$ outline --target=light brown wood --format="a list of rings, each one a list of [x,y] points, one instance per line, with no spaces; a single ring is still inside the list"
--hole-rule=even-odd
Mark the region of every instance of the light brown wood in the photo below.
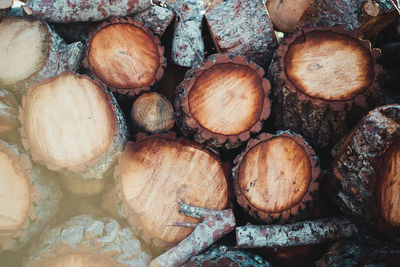
[[[259,120],[263,107],[265,94],[263,88],[262,79],[255,70],[243,65],[233,64],[218,64],[203,72],[197,79],[189,93],[188,98],[190,112],[194,118],[201,125],[205,128],[214,133],[226,135],[236,135],[248,130]]]
[[[9,155],[2,151],[0,151],[0,240],[14,233],[21,225],[24,222],[31,204],[30,201],[30,186],[19,164],[12,159]]]
[[[18,17],[9,17],[1,21],[0,26],[0,56],[0,87],[4,86],[5,87],[26,79],[33,75],[42,69],[46,62],[48,57],[49,35],[46,25],[42,21],[36,20],[23,19]]]
[[[380,185],[378,188],[380,211],[382,216],[386,222],[393,226],[400,226],[400,142],[398,141],[391,145],[391,148],[385,153],[382,166],[379,168],[380,172]]]
[[[103,27],[94,34],[89,44],[88,61],[97,77],[109,85],[116,88],[125,89],[138,88],[150,85],[156,78],[157,72],[160,66],[160,54],[158,50],[158,46],[150,35],[141,28],[132,24],[117,23]]]
[[[131,118],[134,124],[138,127],[150,133],[167,131],[171,129],[174,125],[174,111],[171,103],[166,98],[159,94],[154,92],[149,92],[151,93],[146,93],[138,97],[133,104],[131,112]]]
[[[240,167],[239,176],[239,185],[243,193],[254,206],[261,210],[268,212],[279,212],[290,208],[294,203],[298,203],[307,190],[311,179],[310,173],[311,169],[310,163],[307,155],[302,147],[289,137],[277,137],[263,142],[252,148],[246,155]]]
[[[82,172],[82,176],[86,178],[94,177],[101,178],[116,156],[118,150],[122,150],[124,137],[119,135],[123,124],[120,120],[118,111],[114,104],[112,96],[105,92],[104,88],[87,77],[76,75],[72,73],[66,73],[55,78],[47,80],[36,87],[31,88],[24,97],[20,113],[22,141],[26,149],[30,151],[34,160],[45,163],[47,167],[53,170],[65,170],[73,172]],[[87,168],[94,168],[86,175]],[[103,158],[108,154],[107,158]]]
[[[328,31],[312,31],[306,35],[305,40],[301,37],[293,43],[289,48],[285,59],[287,76],[294,85],[302,92],[314,98],[331,101],[340,100],[348,100],[353,98],[367,88],[373,82],[374,76],[374,63],[369,50],[357,39],[351,36]]]
[[[268,11],[272,21],[276,30],[286,33],[291,33],[295,32],[298,22],[305,12],[310,6],[313,0],[267,0],[266,5]]]
[[[228,201],[228,187],[225,175],[217,158],[210,153],[196,145],[183,144],[183,141],[171,140],[156,136],[144,139],[134,144],[128,142],[125,152],[120,156],[116,171],[116,176],[120,192],[120,197],[124,199],[125,207],[129,222],[135,227],[139,227],[143,232],[143,238],[150,237],[159,246],[170,246],[182,240],[194,230],[189,228],[167,226],[179,222],[186,222],[195,223],[199,220],[179,214],[179,203],[183,202],[198,207],[220,210],[226,208]]]
[[[50,259],[42,263],[41,262],[41,266],[54,267],[85,267],[89,266],[94,267],[127,267],[128,265],[118,263],[113,261],[106,257],[100,255],[92,254],[71,253],[71,254],[66,255]]]

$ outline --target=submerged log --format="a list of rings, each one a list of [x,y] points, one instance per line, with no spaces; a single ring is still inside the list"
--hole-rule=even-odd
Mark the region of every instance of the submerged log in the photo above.
[[[250,133],[258,133],[262,128],[262,122],[268,118],[270,113],[270,101],[268,97],[270,90],[270,82],[264,78],[264,70],[255,64],[247,62],[245,58],[240,56],[230,57],[226,54],[217,54],[209,57],[208,59],[186,73],[185,79],[180,85],[177,90],[176,100],[177,122],[183,133],[188,136],[194,135],[195,141],[216,147],[225,146],[229,148],[236,147],[250,138]]]
[[[380,101],[379,95],[378,76],[383,69],[375,62],[380,53],[378,49],[371,49],[371,45],[368,41],[362,40],[340,28],[334,28],[324,28],[306,29],[294,35],[290,35],[283,40],[278,49],[275,60],[270,70],[274,82],[273,91],[275,99],[275,104],[273,112],[276,126],[280,129],[290,129],[300,134],[314,146],[320,150],[328,148],[337,142],[346,132],[352,128],[357,121]]]
[[[29,157],[23,154],[20,154],[17,148],[0,140],[0,250],[15,250],[20,248],[26,244],[30,239],[41,231],[47,222],[57,213],[61,196],[61,191],[59,186],[52,177],[48,177],[45,171],[37,166],[31,164]]]
[[[35,87],[31,87],[23,98],[19,117],[22,125],[20,130],[23,144],[26,150],[30,152],[34,160],[44,165],[51,170],[59,171],[67,175],[71,172],[84,179],[96,178],[100,180],[122,151],[126,141],[127,129],[122,113],[111,93],[107,91],[101,84],[95,82],[86,76],[69,73],[64,73],[59,76],[45,81]]]
[[[32,246],[28,256],[24,262],[24,267],[36,267],[43,266],[50,267],[65,266],[84,267],[88,266],[105,267],[115,266],[116,267],[126,267],[130,266],[143,267],[147,267],[150,258],[148,254],[143,251],[139,240],[133,236],[130,229],[121,227],[118,222],[110,218],[95,219],[86,215],[80,215],[73,218],[59,226],[52,229],[49,229],[41,234],[39,243]]]
[[[160,40],[139,22],[134,22],[131,18],[123,19],[114,18],[110,21],[105,22],[98,26],[90,35],[88,42],[84,64],[93,76],[105,83],[111,90],[126,95],[135,95],[144,90],[149,90],[152,85],[162,77],[165,64],[165,59],[163,56],[164,49],[160,46]]]
[[[8,51],[0,54],[0,87],[22,95],[31,85],[35,85],[48,78],[58,75],[64,71],[74,71],[78,68],[81,56],[83,45],[79,42],[68,45],[44,22],[38,19],[23,17],[4,17],[0,23],[0,51]]]
[[[235,193],[238,203],[252,216],[256,219],[267,223],[292,221],[309,216],[318,188],[318,184],[317,180],[320,173],[319,160],[314,151],[302,137],[296,134],[289,132],[280,132],[275,135],[262,133],[257,138],[249,140],[246,150],[235,159],[234,163],[236,164],[233,170]]]

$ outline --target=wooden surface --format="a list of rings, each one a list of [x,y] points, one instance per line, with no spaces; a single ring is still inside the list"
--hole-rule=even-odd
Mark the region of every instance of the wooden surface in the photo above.
[[[73,253],[65,255],[48,260],[43,262],[44,266],[51,267],[64,267],[68,266],[75,267],[84,267],[88,266],[99,267],[108,267],[112,266],[119,267],[127,267],[128,265],[119,264],[116,262],[99,255],[92,254],[76,253]]]
[[[128,143],[124,153],[120,156],[116,170],[116,178],[121,192],[120,196],[124,199],[125,210],[128,214],[128,220],[133,227],[139,227],[145,235],[153,237],[159,244],[172,245],[182,240],[191,233],[194,229],[168,226],[177,222],[198,222],[198,220],[182,215],[178,211],[180,201],[194,206],[220,210],[226,208],[228,201],[228,190],[226,178],[220,163],[215,156],[203,149],[174,140],[170,140],[157,136],[143,139],[135,143]],[[134,220],[140,220],[135,226]]]

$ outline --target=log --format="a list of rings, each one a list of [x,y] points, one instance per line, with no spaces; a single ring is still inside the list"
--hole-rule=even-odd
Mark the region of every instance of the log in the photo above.
[[[177,139],[171,134],[147,136],[139,134],[135,143],[130,142],[126,145],[124,153],[119,157],[114,175],[116,183],[116,197],[107,198],[116,200],[115,205],[107,204],[117,211],[120,217],[127,219],[130,226],[140,232],[142,239],[155,248],[167,249],[178,243],[192,233],[193,229],[168,226],[177,222],[198,223],[198,219],[188,217],[179,213],[179,203],[183,202],[193,206],[209,209],[218,210],[225,209],[228,205],[228,186],[225,173],[218,158],[212,153],[199,145],[183,139]]]
[[[14,95],[9,91],[0,88],[0,135],[2,135],[13,130],[17,129],[18,125],[19,125],[18,120],[18,103]]]
[[[87,41],[89,37],[90,32],[92,32],[99,24],[99,22],[72,22],[68,23],[54,23],[50,24],[54,29],[65,41],[69,43],[78,42],[87,43]]]
[[[0,87],[14,92],[18,94],[23,94],[30,86],[35,85],[48,78],[58,75],[64,71],[74,71],[78,68],[80,61],[83,45],[79,42],[68,45],[44,22],[38,19],[23,17],[4,17],[0,23],[0,51],[7,51],[7,53],[0,54]]]
[[[23,145],[35,161],[41,163],[51,170],[58,171],[67,175],[71,173],[85,179],[95,178],[102,179],[104,174],[122,151],[127,137],[127,128],[122,113],[117,104],[114,97],[100,84],[83,75],[79,75],[68,72],[47,80],[35,87],[31,87],[23,98],[19,114],[19,118],[22,125],[20,131]]]
[[[201,252],[221,238],[233,230],[236,225],[235,218],[232,209],[230,209],[219,211],[211,210],[195,207],[182,203],[180,203],[179,212],[190,217],[202,219],[202,222],[196,225],[189,224],[189,227],[195,227],[193,232],[176,246],[170,249],[150,262],[149,267],[155,267],[182,266],[190,258]],[[177,223],[176,226],[186,225]]]
[[[24,267],[33,267],[46,266],[50,267],[63,266],[69,266],[82,267],[86,266],[107,267],[111,266],[122,267],[134,266],[141,267],[146,267],[150,259],[149,255],[142,250],[140,242],[137,238],[133,236],[129,228],[122,228],[118,222],[110,218],[95,219],[86,215],[81,215],[72,218],[68,221],[57,227],[49,229],[41,234],[39,243],[32,246],[28,256],[24,261]]]
[[[165,65],[165,59],[163,56],[164,49],[160,46],[160,40],[139,22],[135,22],[129,17],[119,19],[115,18],[99,25],[90,35],[87,47],[84,65],[95,78],[103,82],[114,92],[125,95],[135,95],[150,88],[155,82],[161,79]]]
[[[362,40],[339,27],[306,29],[296,34],[287,36],[282,42],[276,53],[276,57],[270,71],[273,81],[273,95],[276,104],[273,111],[275,124],[278,129],[289,129],[300,134],[315,147],[323,150],[328,148],[337,142],[339,138],[352,128],[357,121],[372,108],[380,102],[377,79],[382,70],[381,66],[375,62],[380,53],[378,49],[371,49],[371,45],[368,41]]]
[[[333,245],[325,255],[315,265],[319,267],[340,266],[398,266],[400,263],[400,248],[396,243],[383,241],[370,237],[363,237],[355,239],[341,241]]]
[[[1,18],[9,13],[13,5],[13,0],[0,0],[0,21],[1,19]]]
[[[205,266],[212,267],[228,266],[255,267],[273,267],[270,263],[266,261],[259,256],[251,253],[242,251],[236,248],[228,247],[223,245],[221,246],[214,246],[205,252],[201,254],[191,258],[187,264],[185,264],[185,267],[201,267]]]
[[[41,231],[47,222],[57,213],[61,196],[61,191],[59,185],[42,169],[37,166],[32,164],[28,156],[20,153],[16,147],[1,140],[0,141],[0,242],[0,250],[10,250],[14,251],[22,247],[37,234]]]
[[[175,16],[173,12],[169,9],[160,6],[154,5],[132,16],[134,20],[141,22],[147,28],[155,35],[159,38],[163,35],[165,31],[172,21]]]
[[[205,14],[206,20],[218,52],[244,56],[249,60],[253,61],[263,67],[268,67],[278,45],[276,37],[271,20],[263,0],[234,0],[232,1],[226,1],[217,6]]]
[[[232,171],[234,178],[235,193],[237,201],[251,216],[260,221],[268,223],[278,222],[282,223],[295,220],[309,216],[318,187],[318,178],[320,174],[319,160],[315,152],[301,136],[288,131],[279,132],[275,135],[263,133],[248,142],[246,149],[234,159],[235,166]]]
[[[140,129],[145,131],[149,133],[164,132],[169,131],[174,125],[174,112],[172,104],[166,98],[159,94],[154,92],[151,92],[140,95],[134,102],[131,111],[131,120],[134,125]]]
[[[399,188],[398,178],[399,171],[397,163],[399,159],[400,115],[400,105],[395,104],[377,108],[364,117],[349,135],[342,139],[334,151],[335,159],[333,163],[333,170],[328,187],[334,200],[341,206],[344,212],[354,215],[356,219],[374,226],[380,231],[387,232],[393,234],[398,234],[400,229]]]
[[[62,23],[69,22],[100,21],[112,17],[126,16],[130,14],[145,10],[151,6],[151,0],[137,0],[133,1],[129,0],[89,0],[85,1],[77,0],[57,0],[53,1],[43,0],[29,0],[25,3],[27,8],[31,9],[34,15],[50,22],[58,22]]]
[[[194,136],[195,141],[215,147],[224,146],[228,148],[238,147],[250,138],[250,133],[258,133],[262,128],[262,122],[268,118],[270,113],[270,101],[268,97],[270,90],[270,82],[264,78],[264,70],[254,63],[250,63],[242,56],[231,57],[226,54],[219,54],[211,56],[206,60],[186,73],[185,80],[178,86],[176,97],[177,124],[186,136]]]

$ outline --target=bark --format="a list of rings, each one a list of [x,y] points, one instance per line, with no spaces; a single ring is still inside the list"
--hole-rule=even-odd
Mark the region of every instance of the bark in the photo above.
[[[22,247],[45,227],[46,223],[49,222],[58,211],[59,207],[59,203],[62,195],[61,190],[59,186],[45,169],[32,164],[28,156],[20,153],[16,147],[0,140],[0,151],[7,154],[12,160],[16,171],[22,173],[25,177],[28,183],[29,187],[30,204],[25,218],[18,228],[10,235],[3,236],[0,240],[0,248],[3,250],[9,250],[14,251]],[[7,203],[7,205],[12,205],[12,203]]]
[[[72,43],[68,45],[62,40],[60,36],[55,33],[47,23],[43,22],[48,31],[48,49],[45,55],[46,59],[45,63],[41,70],[29,77],[16,83],[4,85],[0,84],[4,88],[12,91],[18,94],[24,94],[29,87],[38,84],[44,80],[58,75],[65,71],[76,71],[79,66],[81,58],[83,46],[81,42]],[[7,21],[20,20],[35,21],[37,20],[32,18],[8,17],[1,20],[0,26]]]
[[[336,27],[328,29],[324,28],[306,29],[294,35],[289,35],[283,40],[278,49],[273,63],[270,69],[271,80],[273,80],[273,93],[275,104],[273,108],[274,120],[275,124],[278,129],[289,129],[300,134],[315,147],[321,150],[327,149],[337,142],[346,132],[350,130],[359,119],[371,109],[380,103],[379,88],[377,80],[382,70],[381,66],[375,63],[380,54],[378,49],[371,49],[370,43],[364,40],[360,40],[342,29]],[[363,68],[369,71],[368,77],[369,83],[364,89],[351,96],[344,95],[334,100],[312,96],[300,90],[292,81],[288,76],[286,69],[290,62],[285,59],[291,46],[295,43],[300,44],[304,35],[307,40],[311,40],[311,34],[315,31],[325,35],[334,34],[338,34],[336,38],[345,38],[354,43],[355,47],[359,46],[360,51],[365,51],[365,61],[370,63],[365,63]],[[318,80],[320,81],[325,80],[335,79],[340,82],[342,78],[331,75]],[[322,83],[320,86],[321,90],[327,85]],[[322,66],[315,62],[317,69]],[[343,83],[342,89],[349,87]],[[343,59],[348,55],[343,54]],[[300,78],[299,83],[303,83]],[[308,75],[306,72],[303,77]]]
[[[177,245],[150,262],[149,267],[172,266],[180,266],[190,258],[200,253],[219,239],[233,230],[236,224],[232,209],[218,211],[205,209],[191,206],[180,202],[179,212],[187,216],[202,219],[202,221],[196,225],[194,231],[187,237]],[[180,226],[179,222],[176,226]],[[189,227],[193,227],[190,224]]]
[[[50,25],[55,28],[54,29],[65,41],[69,43],[78,42],[86,43],[89,37],[90,32],[94,30],[97,26],[100,23],[96,22],[71,22],[69,23],[54,23]]]
[[[215,267],[224,266],[259,267],[271,267],[272,265],[263,259],[259,256],[233,248],[224,246],[214,246],[209,249],[203,253],[198,255],[191,258],[185,266],[188,267],[200,267],[204,266]]]
[[[396,244],[392,242],[387,242],[372,238],[373,237],[362,237],[355,240],[344,240],[334,244],[324,256],[315,265],[319,267],[338,266],[398,266],[400,263],[400,247]]]
[[[144,10],[152,5],[150,0],[139,0],[135,1],[125,0],[118,0],[114,1],[106,0],[90,0],[86,1],[76,0],[59,0],[55,1],[37,0],[28,0],[25,5],[32,10],[34,15],[42,18],[47,21],[54,22],[70,22],[93,21],[98,21],[106,19],[113,16],[116,17],[121,17]]]
[[[150,30],[155,35],[159,38],[161,37],[175,16],[173,12],[169,9],[154,5],[140,12],[133,15],[133,19],[142,22],[144,26]]]
[[[142,250],[140,241],[133,236],[130,229],[121,227],[118,222],[110,218],[95,219],[86,215],[80,215],[73,218],[61,225],[52,229],[49,229],[41,234],[39,244],[32,246],[27,257],[24,262],[25,267],[45,266],[51,262],[55,263],[58,259],[69,254],[76,255],[93,255],[93,260],[87,266],[100,262],[105,261],[109,262],[113,266],[123,267],[124,266],[147,266],[150,257]]]
[[[7,132],[14,130],[18,127],[18,103],[14,95],[10,92],[6,90],[0,88],[0,135]]]
[[[232,1],[226,1],[206,13],[206,19],[218,51],[222,53],[228,53],[245,56],[249,60],[251,60],[263,67],[267,67],[270,63],[277,46],[278,45],[272,23],[265,5],[262,0],[236,0]]]
[[[298,222],[293,224],[281,225],[248,225],[236,228],[237,247],[242,248],[272,247],[285,247],[316,244],[348,238],[359,235],[360,231],[358,227],[348,218],[328,218],[319,220]]]
[[[194,136],[195,141],[214,147],[224,146],[228,148],[238,147],[250,138],[250,133],[258,133],[262,128],[262,122],[268,118],[270,113],[270,101],[268,97],[270,90],[270,82],[264,78],[264,70],[252,62],[248,62],[243,56],[230,56],[226,54],[217,54],[211,56],[206,60],[186,73],[185,80],[178,86],[175,103],[175,107],[177,114],[177,123],[183,133],[187,136]],[[250,95],[244,104],[243,98],[240,97],[242,90]],[[224,84],[224,80],[226,83],[233,82],[237,88]],[[211,109],[203,109],[202,105],[208,105]],[[222,110],[213,110],[212,108],[221,107]],[[227,126],[225,128],[220,127],[221,123]],[[242,109],[238,109],[239,105],[243,105]],[[196,99],[204,99],[204,102]],[[222,116],[221,120],[217,119]]]
[[[251,139],[248,143],[247,147],[241,154],[237,156],[234,162],[235,166],[232,171],[234,178],[235,193],[237,201],[251,216],[260,221],[267,223],[272,223],[277,222],[281,223],[303,219],[311,215],[312,210],[318,191],[320,170],[318,157],[315,152],[301,136],[288,131],[283,131],[274,135],[262,133],[257,138]]]
[[[334,200],[342,207],[344,212],[351,214],[358,220],[362,221],[375,226],[378,230],[386,232],[398,232],[399,228],[395,222],[388,222],[383,216],[385,211],[390,211],[391,207],[387,207],[380,203],[380,199],[385,195],[388,196],[393,193],[390,188],[394,183],[386,187],[383,183],[385,173],[381,172],[383,171],[397,168],[384,165],[389,163],[394,159],[386,157],[390,155],[391,147],[396,148],[396,143],[400,135],[400,106],[396,104],[377,108],[364,117],[348,136],[342,139],[340,143],[336,146],[333,152],[335,159],[333,165],[333,172],[329,180],[328,187]],[[398,206],[393,204],[395,209]]]

